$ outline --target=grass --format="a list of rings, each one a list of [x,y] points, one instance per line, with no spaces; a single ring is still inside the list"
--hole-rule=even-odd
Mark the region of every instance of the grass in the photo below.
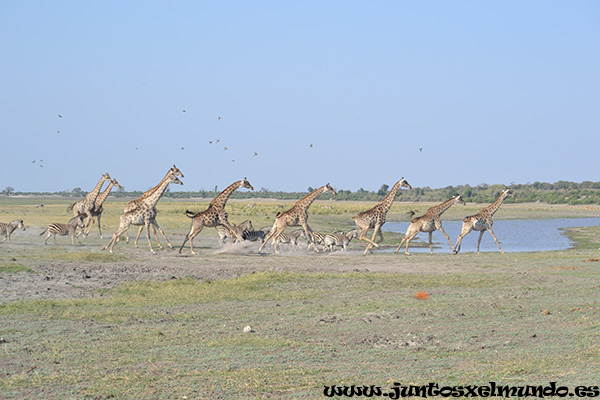
[[[161,282],[133,282],[108,292],[102,298],[16,302],[0,306],[0,333],[10,340],[0,346],[0,392],[9,398],[44,393],[49,398],[84,398],[92,396],[126,398],[266,398],[271,397],[318,398],[324,384],[391,384],[395,381],[410,383],[478,384],[490,380],[513,384],[542,384],[552,377],[570,385],[595,383],[600,358],[599,305],[596,293],[600,269],[595,266],[586,270],[529,270],[525,275],[502,271],[440,275],[381,273],[286,273],[268,272],[245,275],[235,279],[202,282],[191,278]],[[423,288],[431,294],[430,300],[418,301],[412,295]],[[257,332],[245,335],[241,329],[248,324]]]
[[[32,269],[23,265],[16,263],[0,263],[0,273],[18,273],[22,272],[33,273],[36,271]]]

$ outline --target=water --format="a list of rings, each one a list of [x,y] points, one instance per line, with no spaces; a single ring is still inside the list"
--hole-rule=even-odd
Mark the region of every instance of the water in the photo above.
[[[494,220],[493,230],[504,252],[523,252],[540,251],[563,250],[572,247],[572,243],[560,228],[600,226],[600,218],[565,218],[543,220],[539,219],[529,220]],[[443,221],[443,227],[454,245],[460,233],[462,226],[462,221]],[[477,242],[480,232],[472,231],[462,240],[461,252],[475,252],[477,248]],[[442,233],[434,230],[433,237],[434,253],[451,251],[449,244]],[[500,251],[489,232],[485,232],[482,238],[480,252]],[[405,234],[410,222],[387,222],[384,226],[385,230]],[[411,242],[410,252],[430,252],[429,247],[423,248],[411,247],[414,240],[428,243],[428,233],[420,232]],[[402,253],[407,245],[403,244]]]

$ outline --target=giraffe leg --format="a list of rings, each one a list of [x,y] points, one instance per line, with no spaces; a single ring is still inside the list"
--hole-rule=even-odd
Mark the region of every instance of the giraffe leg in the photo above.
[[[233,228],[227,221],[223,221],[222,224],[224,226],[230,231],[231,240],[232,244],[234,243],[234,239],[233,237],[234,235],[241,244],[243,242],[243,240]]]
[[[204,226],[201,221],[198,221],[196,226],[193,220],[192,225],[190,231],[186,236],[179,250],[179,253],[181,253],[182,249],[189,238],[190,242],[191,254],[197,255],[196,254],[193,248],[193,238],[199,234],[203,229]]]
[[[465,224],[464,222],[461,231],[461,233],[458,238],[453,252],[454,255],[458,254],[461,248],[461,244],[462,240],[466,235],[472,231],[473,227]]]
[[[268,235],[265,238],[263,242],[258,251],[258,253],[261,253],[262,250],[269,240],[274,237],[278,230],[277,228],[272,228]]]
[[[160,250],[161,248],[162,250],[162,246],[158,240],[158,236],[156,233],[156,228],[153,223],[157,221],[153,221],[150,224],[151,229],[152,227],[152,233],[154,233],[154,239],[156,240],[156,244]],[[157,224],[156,226],[158,226]],[[160,229],[159,227],[158,229]],[[163,235],[164,237],[164,234]]]
[[[149,221],[145,223],[146,229],[146,233],[147,239],[149,246],[150,250],[152,254],[156,254],[157,253],[153,250],[151,241],[150,232],[150,223]]]
[[[483,235],[485,231],[486,230],[482,230],[480,233],[478,240],[477,250],[477,254],[481,253],[480,252],[480,243]]]
[[[491,227],[488,229],[490,233],[494,239],[495,241],[498,246],[498,247],[502,254],[503,253],[504,253]]]
[[[101,218],[101,214],[98,214],[97,219],[98,219],[98,223],[99,235],[100,239],[104,239],[103,238],[101,230],[101,226],[100,222]]]
[[[82,227],[82,232],[84,239],[89,234],[94,224],[94,220],[93,216],[90,215],[88,219],[87,226],[87,230],[85,225],[83,229]]]
[[[432,239],[433,231],[430,231],[429,234],[429,240],[430,250],[431,254],[434,254],[432,246]]]
[[[366,248],[363,254],[364,255],[366,255],[369,250],[370,250],[372,246],[379,247],[374,241],[379,229],[380,229],[380,225],[378,223],[376,226],[375,224],[374,232],[372,238]]]
[[[437,229],[445,236],[449,243],[452,249],[453,252],[454,250],[454,246],[453,246],[449,237],[447,234],[440,225]]]
[[[137,248],[138,248],[138,241],[141,235],[143,228],[144,230],[144,225],[141,225],[140,227],[134,243],[134,247]]]
[[[399,245],[394,252],[394,254],[399,252],[400,248],[401,248],[403,243],[406,241],[407,237],[406,234],[401,241]],[[408,251],[407,249],[406,251]]]
[[[303,228],[306,235],[306,236],[311,244],[312,244],[314,249],[316,253],[319,253],[319,251],[313,239],[311,234],[312,230],[305,221],[302,225],[302,229]]]

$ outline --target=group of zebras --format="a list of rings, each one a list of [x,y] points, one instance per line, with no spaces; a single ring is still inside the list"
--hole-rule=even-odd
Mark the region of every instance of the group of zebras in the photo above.
[[[338,231],[334,233],[325,234],[313,231],[311,232],[312,240],[315,244],[322,246],[322,250],[334,251],[335,247],[341,247],[343,251],[347,250],[348,245],[352,239],[358,238],[358,229],[353,229],[348,232]],[[250,220],[246,220],[238,225],[231,225],[236,234],[245,241],[258,242],[263,242],[271,230],[271,227],[265,227],[255,230]],[[297,240],[301,238],[307,239],[303,229],[298,229],[287,233],[283,232],[277,237],[278,244],[289,244],[295,250],[301,247]],[[222,225],[215,226],[219,237],[219,244],[223,246],[226,239],[231,237],[229,229]],[[306,248],[310,247],[311,241],[308,241]],[[233,241],[237,240],[234,234]]]
[[[79,237],[84,230],[84,221],[83,216],[79,215],[70,220],[67,224],[59,223],[51,223],[40,235],[48,234],[44,243],[47,244],[47,240],[52,236],[56,244],[56,236],[71,236],[73,245],[76,238],[80,245]],[[354,229],[345,234],[341,231],[325,234],[317,232],[311,232],[312,237],[312,241],[326,250],[333,252],[335,247],[340,247],[344,250],[346,250],[351,240],[358,237],[358,230]],[[270,227],[264,227],[256,231],[249,219],[237,225],[232,225],[233,230],[245,241],[256,242],[263,242],[271,229]],[[307,239],[303,229],[298,229],[288,233],[283,232],[279,235],[278,240],[279,244],[290,244],[294,250],[301,247],[297,240],[301,237]],[[18,229],[26,230],[22,219],[18,219],[7,223],[0,222],[0,236],[4,236],[2,243],[6,240],[10,241],[11,234]],[[219,237],[219,244],[223,247],[225,240],[231,237],[229,229],[222,225],[215,226]],[[310,245],[310,240],[307,244],[307,249]],[[234,234],[233,241],[237,240]]]

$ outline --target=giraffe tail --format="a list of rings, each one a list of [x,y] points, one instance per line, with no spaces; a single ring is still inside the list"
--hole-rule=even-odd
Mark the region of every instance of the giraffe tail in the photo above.
[[[76,203],[75,203],[71,204],[71,205],[67,207],[67,211],[72,211],[74,206]]]
[[[187,210],[186,209],[185,213],[188,218],[193,218],[199,213],[195,213],[191,211]]]

